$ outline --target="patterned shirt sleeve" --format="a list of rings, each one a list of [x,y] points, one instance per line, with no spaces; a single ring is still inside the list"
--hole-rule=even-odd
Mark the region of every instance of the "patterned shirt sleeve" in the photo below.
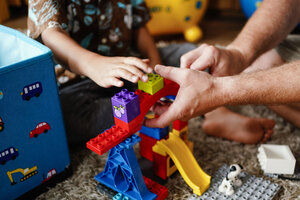
[[[148,8],[145,3],[144,0],[131,0],[131,4],[133,8],[133,28],[138,28],[143,26],[150,20],[150,16]]]
[[[64,8],[64,0],[29,0],[28,11],[28,30],[27,34],[29,37],[36,38],[40,36],[40,35],[45,29],[50,28],[60,28],[66,31],[67,27],[67,19],[66,14],[63,8]]]

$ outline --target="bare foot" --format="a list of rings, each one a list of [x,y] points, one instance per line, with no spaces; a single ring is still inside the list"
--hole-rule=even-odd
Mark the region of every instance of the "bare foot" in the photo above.
[[[243,143],[248,144],[264,143],[270,138],[273,133],[273,129],[275,125],[275,121],[270,119],[264,118],[250,118],[233,112],[224,107],[221,107],[205,115],[205,120],[202,127],[204,132],[210,135],[227,139]]]

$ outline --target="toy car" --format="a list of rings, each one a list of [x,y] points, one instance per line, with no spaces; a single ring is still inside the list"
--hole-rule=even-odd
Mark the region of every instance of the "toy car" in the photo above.
[[[42,122],[38,124],[35,129],[30,132],[30,138],[36,137],[35,138],[40,134],[43,133],[47,133],[50,129],[50,128],[49,124],[45,122]]]
[[[4,127],[4,123],[1,117],[0,118],[0,132],[3,131]]]

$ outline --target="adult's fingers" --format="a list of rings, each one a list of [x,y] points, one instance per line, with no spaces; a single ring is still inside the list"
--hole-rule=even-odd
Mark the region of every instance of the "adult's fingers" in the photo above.
[[[184,69],[172,67],[169,67],[161,65],[156,65],[155,67],[155,71],[163,77],[167,79],[171,80],[178,83],[180,86],[180,84],[182,80],[183,72],[188,69]]]
[[[218,51],[215,47],[211,46],[207,46],[205,49],[205,50],[201,56],[189,67],[192,69],[193,69],[197,70],[202,71],[213,65],[215,62],[215,57],[217,56],[218,52]]]
[[[173,103],[166,111],[157,118],[151,119],[146,119],[144,122],[144,124],[148,127],[156,127],[163,128],[167,126],[177,119],[176,109],[174,109],[174,105],[177,106]]]
[[[180,61],[180,68],[190,68],[190,66],[201,54],[201,49],[197,48],[198,49],[195,49],[181,56]]]
[[[168,109],[170,105],[171,104],[162,104],[158,102],[152,106],[151,110],[157,115],[161,115],[168,110]]]

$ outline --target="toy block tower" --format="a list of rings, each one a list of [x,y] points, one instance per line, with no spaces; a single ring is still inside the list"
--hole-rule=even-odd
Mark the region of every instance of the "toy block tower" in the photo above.
[[[157,92],[163,88],[164,86],[164,82],[163,78],[159,75],[158,74],[154,74],[150,73],[152,74],[147,74],[148,76],[148,81],[146,83],[141,81],[138,81],[138,88],[143,91],[151,95],[155,94]]]

